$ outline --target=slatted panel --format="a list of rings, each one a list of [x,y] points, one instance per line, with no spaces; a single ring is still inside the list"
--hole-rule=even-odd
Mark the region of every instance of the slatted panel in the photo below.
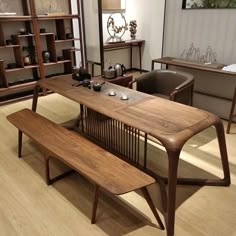
[[[144,140],[143,136],[139,130],[132,127],[126,125],[116,120],[110,118],[92,110],[85,107],[83,107],[83,129],[85,134],[91,138],[99,142],[107,148],[111,150],[121,156],[126,158],[128,161],[141,166],[145,166],[147,164],[143,162],[143,156],[145,161],[146,151],[145,147],[147,142],[147,138]]]

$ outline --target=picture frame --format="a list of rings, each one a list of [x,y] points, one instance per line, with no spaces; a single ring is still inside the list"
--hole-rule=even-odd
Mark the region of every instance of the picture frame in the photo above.
[[[232,9],[236,8],[236,0],[183,0],[182,5],[182,9]]]

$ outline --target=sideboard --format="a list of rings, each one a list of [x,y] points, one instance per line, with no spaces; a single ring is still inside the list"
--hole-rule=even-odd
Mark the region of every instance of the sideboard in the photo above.
[[[235,87],[236,85],[236,73],[222,70],[223,64],[214,63],[210,64],[199,63],[191,62],[186,61],[172,57],[165,57],[161,58],[152,60],[152,70],[154,67],[154,63],[165,64],[167,68],[175,70],[179,70],[188,72],[193,74],[195,78],[194,92],[193,101],[193,106],[209,111],[216,114],[222,118],[228,120]]]

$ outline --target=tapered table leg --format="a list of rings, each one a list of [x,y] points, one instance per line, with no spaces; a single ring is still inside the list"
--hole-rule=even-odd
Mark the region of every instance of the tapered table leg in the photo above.
[[[236,87],[234,93],[234,94],[232,102],[230,114],[227,127],[227,131],[225,131],[229,134],[230,133],[230,129],[232,121],[234,116],[234,112],[236,103]]]
[[[168,177],[168,190],[167,209],[166,225],[167,231],[167,236],[172,236],[174,235],[175,217],[175,213],[176,193],[177,175],[178,163],[179,159],[180,151],[173,152],[167,150],[169,162]]]
[[[140,66],[139,64],[140,68],[140,73],[142,73],[142,43],[139,43],[138,48],[139,46],[139,60]]]
[[[130,48],[130,67],[131,71],[133,68],[132,62],[133,54],[133,47],[131,43]]]
[[[222,185],[227,186],[229,186],[231,182],[230,175],[229,165],[228,158],[227,149],[226,145],[224,129],[223,124],[221,120],[219,120],[215,125],[218,141],[220,152],[222,164],[224,177],[223,180]]]

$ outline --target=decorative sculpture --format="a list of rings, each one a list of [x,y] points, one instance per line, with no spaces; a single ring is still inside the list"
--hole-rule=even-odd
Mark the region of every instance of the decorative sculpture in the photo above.
[[[115,12],[110,15],[107,22],[107,30],[110,36],[111,37],[107,40],[109,44],[110,43],[122,42],[122,37],[124,34],[127,29],[128,31],[128,25],[126,22],[126,20],[123,14],[118,12]],[[117,22],[121,23],[118,26]]]
[[[136,34],[137,30],[136,27],[137,29],[137,24],[136,20],[131,20],[129,24],[130,28],[129,27],[130,35],[131,39],[134,40],[136,39]]]
[[[189,60],[194,61],[208,63],[212,62],[216,62],[216,56],[217,58],[216,52],[214,52],[212,48],[209,45],[207,48],[205,54],[201,54],[200,52],[200,48],[194,46],[193,42],[188,49],[184,49],[180,56],[181,59]]]

